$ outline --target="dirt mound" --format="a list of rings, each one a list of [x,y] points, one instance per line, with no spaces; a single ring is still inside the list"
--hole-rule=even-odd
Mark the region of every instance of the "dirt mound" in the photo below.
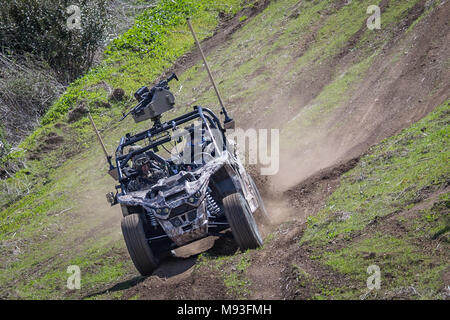
[[[41,159],[42,155],[48,152],[55,150],[64,142],[64,138],[56,133],[52,132],[42,141],[41,141],[35,151],[31,152],[28,156],[28,159],[33,160],[37,160]]]
[[[78,106],[68,112],[68,121],[69,123],[77,121],[87,114],[88,114],[89,110],[85,102],[83,102]]]

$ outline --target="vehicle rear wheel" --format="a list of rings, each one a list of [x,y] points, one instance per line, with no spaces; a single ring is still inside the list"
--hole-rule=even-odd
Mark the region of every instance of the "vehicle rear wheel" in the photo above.
[[[258,230],[255,219],[250,211],[244,198],[240,193],[234,193],[224,198],[223,201],[226,217],[234,237],[241,250],[253,249],[261,246],[263,242]]]
[[[158,260],[154,255],[147,240],[144,229],[144,222],[143,217],[139,214],[131,214],[124,217],[121,224],[122,231],[129,254],[136,268],[142,276],[147,276],[151,275],[158,265]]]

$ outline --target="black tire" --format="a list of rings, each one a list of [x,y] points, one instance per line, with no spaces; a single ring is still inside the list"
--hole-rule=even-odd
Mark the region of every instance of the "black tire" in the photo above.
[[[266,225],[270,225],[271,221],[263,201],[259,191],[254,181],[250,175],[248,175],[252,187],[255,191],[256,196],[259,208],[258,208],[256,212],[259,213],[260,216],[262,220],[262,223]]]
[[[150,276],[158,266],[159,261],[154,255],[147,240],[144,229],[144,224],[143,217],[139,214],[131,214],[124,217],[121,224],[123,236],[130,256],[136,268],[142,276]]]
[[[126,205],[121,204],[120,207],[121,205],[121,209],[123,217],[127,216],[129,214],[128,209]]]
[[[226,217],[231,229],[234,239],[242,251],[249,249],[253,249],[262,246],[263,242],[258,230],[255,219],[251,213],[243,196],[239,193],[235,193],[230,195],[229,195],[223,199],[223,203]]]

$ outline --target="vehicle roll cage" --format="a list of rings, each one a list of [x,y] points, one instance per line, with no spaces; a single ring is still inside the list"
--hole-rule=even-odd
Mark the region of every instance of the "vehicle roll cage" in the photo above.
[[[121,189],[123,193],[125,192],[124,179],[122,171],[130,159],[139,154],[149,151],[154,148],[166,143],[172,141],[171,135],[157,139],[156,141],[150,141],[150,144],[138,150],[133,151],[123,156],[123,151],[125,147],[130,146],[145,139],[149,139],[161,133],[176,129],[180,125],[196,119],[201,119],[203,125],[208,123],[211,128],[220,130],[223,141],[223,150],[226,150],[226,145],[225,130],[222,126],[219,119],[210,109],[199,106],[194,106],[194,110],[186,114],[163,123],[158,123],[149,129],[132,136],[129,134],[121,138],[119,145],[116,151],[116,166]],[[166,165],[166,160],[152,151],[152,156],[159,162]]]

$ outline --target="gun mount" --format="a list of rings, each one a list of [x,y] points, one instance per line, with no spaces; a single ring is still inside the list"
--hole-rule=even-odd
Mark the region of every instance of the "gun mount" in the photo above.
[[[131,113],[136,124],[149,119],[152,120],[155,126],[160,124],[161,115],[174,107],[175,103],[175,99],[168,85],[171,80],[176,79],[178,82],[178,77],[174,73],[166,79],[161,81],[156,85],[150,89],[145,86],[142,87],[135,92],[134,96],[139,103],[128,112],[128,113],[123,116],[122,120]]]

